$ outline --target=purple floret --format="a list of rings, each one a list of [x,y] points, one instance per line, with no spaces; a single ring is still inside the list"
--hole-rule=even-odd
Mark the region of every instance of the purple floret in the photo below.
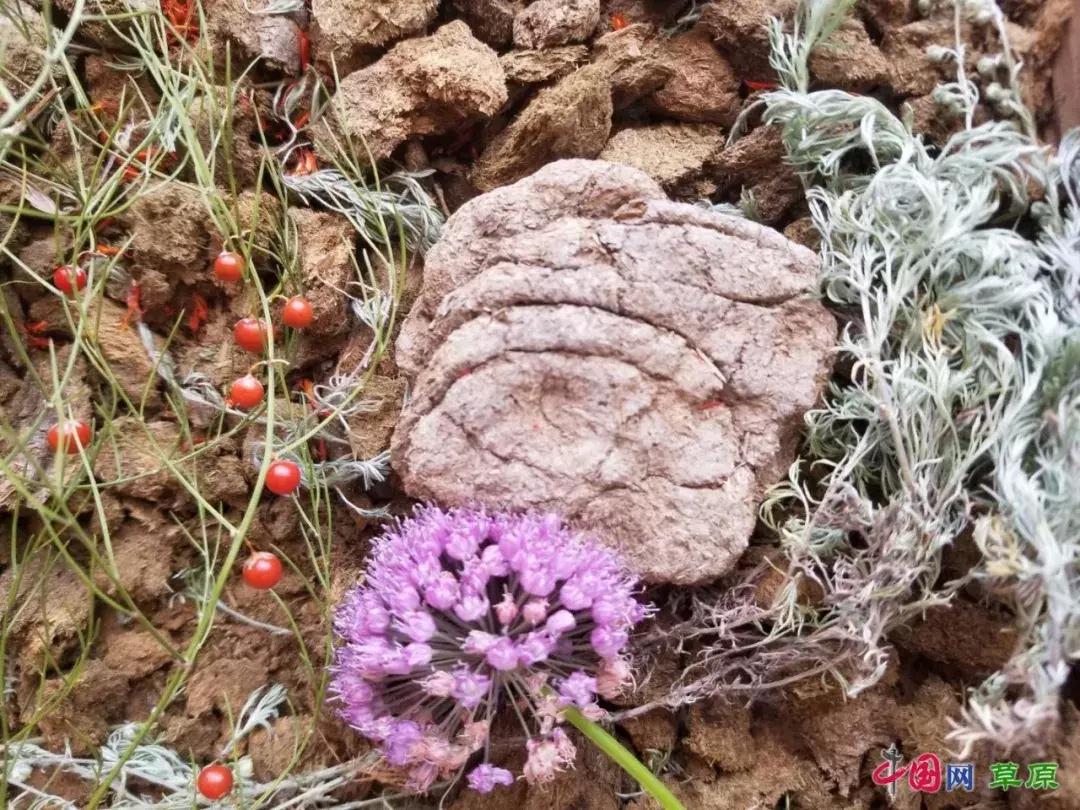
[[[508,786],[513,784],[514,778],[510,771],[493,766],[488,763],[483,763],[471,771],[467,776],[467,782],[472,789],[480,793],[490,793],[497,785]]]

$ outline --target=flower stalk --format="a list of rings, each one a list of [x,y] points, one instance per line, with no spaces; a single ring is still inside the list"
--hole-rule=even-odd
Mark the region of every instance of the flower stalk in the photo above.
[[[588,719],[575,707],[567,707],[563,712],[563,717],[609,758],[623,769],[647,793],[659,803],[664,810],[684,810],[683,806],[658,777],[654,774],[624,746],[614,737],[596,723]]]

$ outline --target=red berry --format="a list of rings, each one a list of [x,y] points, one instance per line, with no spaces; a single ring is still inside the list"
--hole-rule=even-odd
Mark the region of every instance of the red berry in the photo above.
[[[219,280],[225,282],[236,282],[242,280],[243,260],[241,256],[233,252],[226,251],[222,251],[215,259],[213,268],[215,277]]]
[[[63,293],[68,296],[73,295],[76,290],[82,290],[87,285],[87,274],[85,270],[80,267],[74,266],[63,266],[57,268],[53,275],[53,283]]]
[[[297,329],[304,329],[312,323],[313,317],[313,308],[310,302],[302,297],[292,297],[285,302],[282,314],[282,319],[285,325]]]
[[[266,487],[276,495],[288,495],[295,491],[300,485],[301,475],[299,467],[296,463],[286,460],[279,460],[271,463],[267,472],[266,481]]]
[[[268,589],[273,587],[281,580],[283,571],[282,563],[274,553],[260,551],[252,554],[244,563],[242,569],[242,575],[245,582],[252,587],[258,589]]]
[[[224,797],[233,789],[233,776],[231,770],[224,765],[214,764],[205,767],[198,772],[197,783],[198,791],[207,798],[214,800]]]
[[[249,317],[240,320],[234,326],[234,339],[238,346],[247,351],[255,353],[264,351],[270,336],[269,331],[265,323],[258,319]]]
[[[253,408],[262,402],[264,395],[264,388],[260,381],[253,376],[249,374],[234,381],[230,389],[230,398],[235,406],[244,410]]]
[[[47,441],[50,448],[54,453],[62,445],[64,452],[72,454],[78,453],[80,449],[88,447],[91,440],[92,432],[90,427],[86,422],[79,420],[70,420],[63,423],[62,433],[60,423],[52,425],[47,432]]]

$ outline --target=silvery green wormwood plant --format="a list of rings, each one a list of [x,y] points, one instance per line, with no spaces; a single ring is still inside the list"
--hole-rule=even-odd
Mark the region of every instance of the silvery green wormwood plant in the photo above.
[[[1031,117],[1015,90],[1018,65],[1011,55],[1001,12],[991,1],[956,4],[956,44],[934,56],[955,63],[956,79],[935,93],[943,112],[963,124],[941,149],[932,147],[876,100],[835,90],[809,91],[808,56],[843,21],[851,0],[802,0],[790,34],[775,19],[771,24],[772,60],[782,87],[766,95],[764,121],[781,129],[789,160],[803,177],[821,245],[823,294],[844,323],[839,345],[841,374],[822,407],[806,415],[806,455],[767,499],[761,512],[788,560],[788,583],[768,608],[755,604],[752,581],[722,592],[699,592],[689,598],[689,617],[664,638],[690,655],[690,665],[662,703],[676,707],[715,693],[754,694],[811,677],[831,676],[854,695],[881,679],[890,658],[889,634],[964,591],[1009,608],[1021,639],[1009,664],[970,694],[952,736],[965,755],[979,742],[1010,749],[1045,746],[1059,719],[1061,689],[1080,652],[1080,320],[1080,136],[1067,135],[1056,155],[1037,141]],[[979,61],[984,83],[992,78],[994,110],[1010,119],[973,124],[980,86],[966,74],[960,22],[963,18],[998,31],[1002,54]],[[962,576],[942,582],[942,553],[970,532],[982,559]],[[821,599],[800,598],[811,582]]]

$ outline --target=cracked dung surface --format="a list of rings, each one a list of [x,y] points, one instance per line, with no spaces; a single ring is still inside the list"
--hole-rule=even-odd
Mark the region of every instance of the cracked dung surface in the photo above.
[[[629,562],[650,581],[688,583],[710,580],[731,568],[753,531],[760,494],[790,463],[802,414],[817,400],[828,374],[835,323],[812,295],[817,259],[775,232],[750,222],[667,201],[658,187],[638,170],[596,161],[562,161],[512,186],[478,197],[452,217],[426,265],[424,288],[404,327],[398,346],[398,361],[414,387],[393,437],[393,461],[410,496],[450,503],[480,502],[505,509],[554,509],[622,549]]]

